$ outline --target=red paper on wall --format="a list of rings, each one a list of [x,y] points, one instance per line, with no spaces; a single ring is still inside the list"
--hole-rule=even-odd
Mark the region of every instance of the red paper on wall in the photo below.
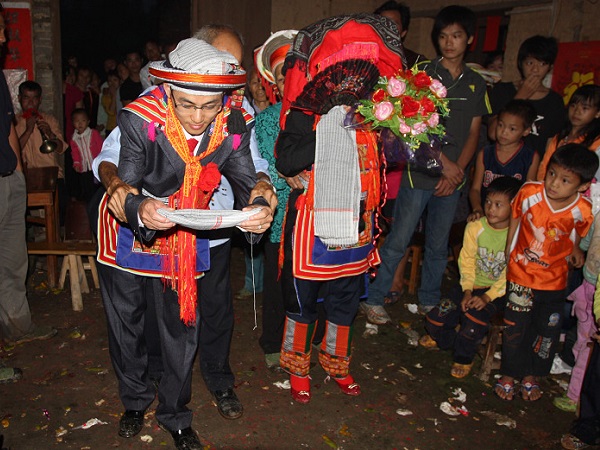
[[[600,41],[589,41],[585,42],[559,43],[559,48],[558,55],[554,66],[552,78],[552,88],[562,96],[566,105],[571,96],[579,86],[590,84],[600,84]]]
[[[498,41],[500,28],[502,17],[500,16],[488,16],[486,19],[486,26],[484,42],[482,51],[485,52],[496,51],[498,46]]]
[[[21,2],[4,2],[4,16],[6,27],[6,55],[4,63],[4,69],[23,69],[27,70],[27,78],[31,80],[34,79],[33,62],[33,52],[31,12],[27,3]]]

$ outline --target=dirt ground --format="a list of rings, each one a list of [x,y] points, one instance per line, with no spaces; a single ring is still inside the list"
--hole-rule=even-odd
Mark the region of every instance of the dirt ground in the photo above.
[[[235,299],[236,325],[230,361],[236,374],[237,392],[245,408],[244,416],[235,422],[221,418],[197,370],[194,375],[191,407],[194,412],[193,426],[208,449],[469,449],[558,449],[561,435],[567,431],[574,416],[557,410],[550,400],[563,392],[555,380],[569,381],[565,375],[543,381],[544,398],[534,403],[526,403],[520,398],[505,403],[492,394],[491,384],[485,384],[472,375],[461,381],[449,376],[450,354],[409,346],[406,331],[413,329],[423,334],[422,318],[410,313],[401,302],[389,308],[394,324],[379,327],[377,334],[365,335],[365,316],[356,318],[352,373],[362,388],[362,395],[353,398],[343,395],[334,383],[326,383],[324,373],[313,356],[313,398],[307,406],[292,402],[289,391],[275,385],[288,377],[267,371],[259,344],[261,295],[257,295],[256,303],[259,326],[255,329],[253,299]],[[122,409],[118,396],[116,379],[108,355],[105,318],[99,291],[84,295],[84,312],[72,312],[69,291],[49,292],[43,282],[45,272],[36,272],[29,282],[29,300],[36,323],[56,326],[59,335],[50,340],[1,348],[0,355],[7,364],[22,368],[23,379],[13,384],[0,385],[0,432],[5,438],[4,446],[16,450],[69,449],[136,449],[173,448],[171,437],[157,426],[152,407],[148,412],[142,432],[130,440],[117,437],[118,422]],[[466,394],[465,408],[469,412],[452,418],[440,410],[440,404],[453,397],[457,387]],[[243,285],[243,258],[240,249],[233,249],[234,293]],[[96,418],[102,423],[86,428],[81,426]],[[416,298],[406,295],[404,303],[416,303]],[[398,410],[408,410],[412,415],[399,415]],[[501,423],[509,423],[512,418],[515,429]],[[476,359],[474,374],[481,362]]]

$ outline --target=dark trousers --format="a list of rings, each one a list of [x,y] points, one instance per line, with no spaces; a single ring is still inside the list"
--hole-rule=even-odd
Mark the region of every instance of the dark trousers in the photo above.
[[[579,417],[572,425],[571,433],[584,442],[590,445],[596,445],[600,444],[600,346],[598,342],[594,342],[589,362],[587,367],[580,397],[580,412]]]
[[[230,279],[230,254],[231,244],[229,240],[224,244],[211,248],[211,267],[199,281],[198,285],[199,325],[200,330],[199,345],[199,362],[202,375],[208,389],[212,392],[232,388],[234,384],[234,376],[229,363],[230,346],[233,333],[234,321],[233,302]]]
[[[503,333],[502,350],[502,359],[500,373],[513,378],[521,378],[525,376],[545,376],[549,374],[560,335],[566,294],[566,290],[546,291],[531,289],[509,282],[507,292],[507,301],[504,320],[507,327]]]
[[[162,359],[157,319],[154,302],[147,302],[144,322],[146,350],[148,355],[148,375],[151,380],[159,382],[162,375]],[[101,184],[94,194],[88,205],[87,211],[91,229],[95,237],[98,238],[98,231],[99,205],[106,191],[102,185]],[[98,264],[100,270],[106,266]],[[108,266],[106,270],[112,270]]]
[[[319,297],[323,298],[323,306],[327,321],[336,325],[351,326],[358,310],[361,292],[361,283],[365,283],[363,274],[355,276],[343,277],[327,281],[314,281],[295,278],[296,297],[300,310],[300,315],[288,313],[290,318],[301,323],[315,323],[319,316],[317,301]]]
[[[488,304],[481,310],[470,309],[463,313],[461,307],[461,302],[463,298],[463,291],[459,285],[453,287],[448,299],[444,300],[427,314],[425,328],[441,349],[454,351],[453,358],[454,362],[461,364],[471,364],[483,339],[488,332],[491,320],[497,313],[504,311],[505,297],[498,298]],[[483,294],[489,289],[475,289],[472,294],[477,297]],[[456,328],[460,323],[460,327],[457,332]]]
[[[279,243],[266,242],[264,246],[264,276],[262,302],[262,333],[259,339],[259,343],[265,354],[276,353],[280,352],[283,334],[285,319],[285,311],[283,303],[281,283],[278,279],[279,267],[278,269],[279,249]]]
[[[101,285],[101,289],[107,320],[109,343],[109,351],[115,372],[119,382],[119,394],[125,409],[146,410],[155,398],[154,386],[148,375],[148,344],[146,340],[146,314],[154,307],[163,370],[158,392],[159,404],[156,411],[157,420],[171,430],[183,429],[191,425],[192,413],[186,406],[191,398],[191,382],[193,362],[196,354],[198,338],[198,326],[185,326],[179,317],[179,305],[176,293],[169,288],[165,288],[161,279],[140,276],[100,264],[98,268]]]

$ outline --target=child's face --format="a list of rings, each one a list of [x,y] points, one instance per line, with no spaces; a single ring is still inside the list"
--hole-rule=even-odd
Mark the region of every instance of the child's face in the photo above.
[[[447,59],[462,59],[468,47],[471,43],[474,37],[469,37],[463,27],[458,24],[452,24],[442,29],[438,37],[438,43],[442,56]]]
[[[575,198],[578,192],[583,192],[589,187],[589,183],[581,185],[581,180],[579,176],[573,172],[563,167],[556,164],[549,164],[544,181],[546,196],[550,201],[553,207],[561,207],[570,204]]]
[[[522,118],[516,115],[508,113],[501,113],[497,122],[496,139],[498,144],[505,146],[518,143],[521,139],[529,134],[531,130],[530,127],[526,127]]]
[[[76,114],[73,118],[73,125],[76,131],[80,134],[82,134],[86,129],[89,125],[89,120],[86,115],[82,114]]]
[[[120,78],[117,76],[112,75],[108,77],[108,83],[109,87],[116,89],[120,86]]]
[[[126,80],[129,76],[129,71],[125,65],[121,63],[117,67],[118,74],[122,81]]]
[[[542,80],[548,73],[552,67],[551,65],[545,62],[535,58],[531,56],[529,56],[524,59],[522,64],[523,78],[526,79],[532,76],[540,77]]]
[[[500,74],[503,70],[503,55],[499,55],[494,58],[494,60],[485,68],[492,71],[500,72]]]
[[[498,192],[492,192],[487,194],[484,206],[485,215],[489,224],[492,228],[499,229],[508,227],[510,219],[511,211],[510,199],[507,194]]]
[[[570,103],[568,109],[568,117],[569,121],[574,128],[580,128],[584,127],[588,125],[595,119],[600,118],[600,111],[597,107],[586,101],[584,102]]]

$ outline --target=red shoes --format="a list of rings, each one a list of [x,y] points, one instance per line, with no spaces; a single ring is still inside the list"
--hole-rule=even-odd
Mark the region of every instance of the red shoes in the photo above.
[[[346,377],[341,379],[335,378],[334,379],[344,394],[352,396],[356,396],[360,395],[361,391],[359,384],[355,382],[351,375],[347,375]]]
[[[310,379],[308,376],[302,377],[294,375],[290,375],[291,391],[291,395],[294,400],[299,403],[304,404],[308,403],[311,399],[310,386]]]
[[[305,404],[309,402],[311,398],[310,385],[310,377],[301,377],[294,375],[290,375],[291,391],[291,396],[297,403]],[[334,379],[341,390],[344,394],[352,396],[357,396],[361,394],[361,390],[359,384],[355,382],[352,376],[349,375],[344,378],[339,379],[334,377]]]

